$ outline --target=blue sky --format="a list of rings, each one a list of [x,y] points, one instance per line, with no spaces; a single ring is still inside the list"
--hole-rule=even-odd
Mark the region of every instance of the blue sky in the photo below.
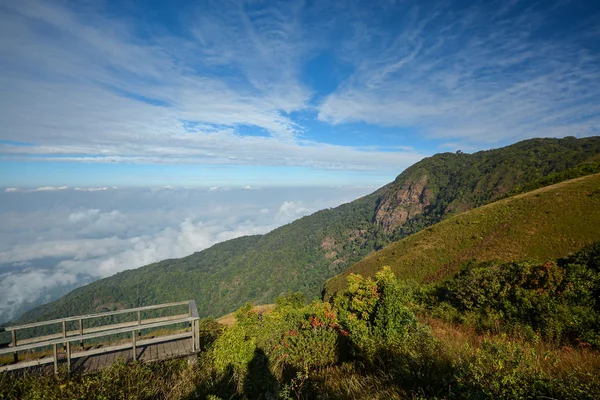
[[[442,151],[472,151],[497,147],[532,137],[590,136],[600,134],[600,4],[596,1],[530,1],[508,0],[493,2],[435,1],[175,1],[0,1],[0,187],[83,186],[232,186],[381,185],[393,179],[398,173],[421,158]]]

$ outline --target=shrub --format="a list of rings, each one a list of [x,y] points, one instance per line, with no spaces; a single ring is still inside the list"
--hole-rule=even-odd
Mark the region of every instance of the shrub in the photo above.
[[[281,296],[275,299],[275,304],[279,307],[284,307],[288,306],[294,308],[299,308],[303,307],[306,303],[306,297],[304,293],[300,292],[296,292]]]
[[[494,333],[516,331],[521,331],[529,338],[535,338],[539,334],[545,339],[553,342],[574,344],[585,342],[597,346],[598,334],[600,330],[600,311],[597,296],[600,285],[600,273],[590,266],[569,262],[582,258],[573,257],[569,260],[561,260],[539,264],[534,264],[527,262],[516,262],[504,264],[484,263],[477,265],[467,265],[454,277],[439,285],[436,299],[431,303],[436,315],[447,313],[454,314],[446,302],[464,316],[473,313],[476,319],[475,326],[481,330]],[[595,252],[586,251],[588,259],[594,260]]]

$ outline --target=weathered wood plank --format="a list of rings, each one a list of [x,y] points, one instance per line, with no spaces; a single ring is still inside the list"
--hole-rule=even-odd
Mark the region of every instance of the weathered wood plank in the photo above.
[[[106,358],[107,365],[109,366],[115,363],[116,361],[115,357],[118,352],[119,351],[113,351],[106,354],[107,357]]]
[[[5,372],[14,370],[22,368],[38,366],[47,364],[55,362],[53,357],[45,357],[40,359],[28,361],[22,361],[17,364],[13,364],[0,367],[0,372]]]
[[[107,359],[108,355],[105,353],[104,353],[97,356],[98,360],[98,364],[97,369],[99,370],[104,369],[107,365]]]
[[[88,362],[86,366],[86,372],[92,372],[96,370],[97,370],[98,362],[99,358],[97,357],[89,357],[88,360]]]
[[[182,341],[180,340],[178,340],[174,342],[174,345],[176,345],[176,353],[179,354],[184,354],[185,352]]]
[[[158,360],[158,345],[152,345],[151,350],[152,348],[152,359]]]
[[[158,346],[159,351],[159,355],[158,359],[160,360],[164,360],[166,352],[165,345],[164,343],[160,343]]]
[[[165,358],[170,358],[172,351],[171,347],[171,343],[167,342],[164,343],[165,349]]]

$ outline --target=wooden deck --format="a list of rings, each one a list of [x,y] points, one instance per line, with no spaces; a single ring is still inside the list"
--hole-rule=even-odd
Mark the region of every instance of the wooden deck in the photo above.
[[[90,315],[67,318],[4,328],[12,332],[13,341],[8,348],[0,349],[0,355],[14,353],[15,363],[0,365],[0,371],[13,371],[25,368],[33,369],[43,372],[56,373],[63,368],[74,373],[93,373],[101,370],[120,360],[127,362],[134,360],[142,362],[150,362],[185,357],[194,358],[200,350],[198,315],[194,301],[186,301]],[[114,324],[98,327],[84,329],[81,320],[123,313],[137,313],[137,321]],[[62,324],[62,333],[17,341],[17,331],[47,324]],[[181,306],[188,306],[189,314],[158,318],[141,319],[141,311]],[[80,344],[100,337],[127,333],[131,334],[131,341],[108,344],[96,344],[78,351],[72,344]],[[145,330],[161,328],[174,324],[189,324],[188,328],[166,334],[147,337],[137,337]],[[66,321],[79,319],[79,331],[70,331],[66,329]],[[37,348],[52,346],[53,350],[51,354],[40,352],[35,353]],[[21,352],[24,359],[18,360],[17,352]]]
[[[150,362],[161,361],[179,358],[194,357],[196,353],[193,349],[192,338],[184,338],[169,341],[136,347],[137,360],[140,362]],[[79,358],[72,363],[71,368],[71,372],[85,374],[98,372],[110,366],[118,361],[129,362],[133,361],[132,353],[132,349],[128,349],[108,352]],[[54,374],[54,367],[52,363],[46,363],[46,364],[31,368],[28,370],[49,374]],[[67,369],[67,362],[65,354],[59,354],[58,359],[59,369]],[[100,350],[103,346],[98,346],[91,348]]]

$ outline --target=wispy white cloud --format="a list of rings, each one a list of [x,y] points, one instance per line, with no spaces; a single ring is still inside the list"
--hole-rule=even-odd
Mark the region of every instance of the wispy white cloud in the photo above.
[[[478,147],[536,136],[592,135],[600,132],[600,56],[583,40],[590,31],[586,21],[576,21],[581,24],[571,30],[560,21],[560,3],[544,2],[530,5],[517,1],[506,2],[478,3],[463,9],[452,3],[402,4],[407,11],[396,22],[395,37],[377,27],[383,18],[368,12],[363,15],[363,22],[355,24],[353,44],[345,49],[345,57],[356,65],[356,72],[338,90],[327,97],[319,107],[319,119],[335,124],[363,121],[371,124],[414,128],[431,138],[440,138]],[[565,33],[547,34],[558,29]]]
[[[91,192],[100,191],[104,191],[110,189],[107,187],[101,187],[93,188],[95,187],[87,188],[83,188],[77,187],[73,189],[76,191],[86,191]]]
[[[465,6],[443,2],[382,2],[375,8],[352,2],[242,2],[231,0],[206,3],[186,11],[177,35],[143,25],[127,14],[111,17],[92,4],[33,1],[6,2],[0,10],[0,88],[0,141],[0,155],[9,160],[61,161],[99,163],[279,165],[331,169],[398,171],[427,155],[408,146],[381,148],[326,144],[327,138],[306,141],[305,128],[293,114],[317,112],[319,120],[335,125],[357,122],[412,129],[434,139],[476,149],[532,136],[590,135],[599,133],[600,78],[598,53],[585,42],[598,39],[597,14],[570,29],[556,22],[562,2],[527,3],[522,1],[503,1]],[[350,77],[341,76],[338,88],[322,100],[317,87],[309,87],[303,78],[307,61],[322,51],[354,68]],[[245,136],[242,129],[251,126],[263,136]],[[557,34],[547,33],[557,27]]]
[[[59,191],[63,191],[69,189],[69,187],[65,186],[56,187],[54,186],[46,186],[44,187],[40,187],[32,189],[16,188],[7,188],[6,187],[5,192],[9,193],[22,192],[44,192]]]
[[[49,186],[45,186],[47,187],[41,187],[34,189],[33,189],[30,191],[36,192],[51,191],[66,190],[69,188],[66,186],[55,187]]]
[[[290,113],[308,109],[312,91],[301,82],[303,61],[318,44],[317,30],[300,26],[301,2],[285,2],[265,6],[234,1],[204,8],[186,25],[187,35],[174,37],[155,32],[143,40],[135,34],[131,21],[108,18],[85,8],[67,7],[61,3],[29,1],[8,3],[0,12],[4,23],[0,27],[0,55],[5,62],[1,67],[0,115],[2,119],[0,151],[8,160],[65,161],[97,163],[289,165],[328,169],[402,169],[424,156],[414,149],[383,152],[304,140],[301,127],[290,118]],[[253,126],[265,131],[267,136],[243,136],[237,131],[240,126]],[[25,147],[13,142],[34,144]]]

